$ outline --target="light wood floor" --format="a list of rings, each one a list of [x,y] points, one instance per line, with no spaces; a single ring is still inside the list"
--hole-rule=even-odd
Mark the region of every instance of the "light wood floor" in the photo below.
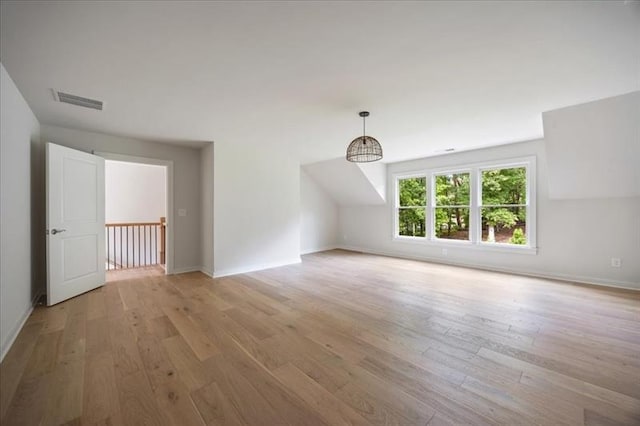
[[[72,424],[156,424],[307,425],[324,424],[445,425],[449,424],[562,425],[640,424],[640,294],[341,251],[305,256],[302,264],[213,280],[197,272],[169,277],[160,275],[124,279],[51,308],[36,308],[0,367],[1,378],[0,413],[3,425]]]

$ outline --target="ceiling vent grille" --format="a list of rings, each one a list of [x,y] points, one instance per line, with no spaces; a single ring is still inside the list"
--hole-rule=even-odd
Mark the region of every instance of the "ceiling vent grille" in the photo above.
[[[59,102],[97,110],[103,111],[103,102],[101,101],[92,99],[70,94],[53,89],[54,99]]]

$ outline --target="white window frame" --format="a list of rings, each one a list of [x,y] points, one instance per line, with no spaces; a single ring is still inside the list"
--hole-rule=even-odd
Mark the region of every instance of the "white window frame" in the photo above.
[[[394,176],[394,224],[393,226],[395,238],[402,240],[414,240],[421,241],[428,237],[429,211],[429,177],[427,174],[420,172],[421,173],[398,174]],[[399,212],[401,208],[425,208],[425,237],[413,236],[407,236],[399,235]],[[399,187],[399,181],[412,178],[424,178],[427,186],[425,194],[425,206],[400,206]]]
[[[393,174],[394,189],[393,216],[393,241],[406,242],[445,247],[459,247],[469,249],[487,251],[494,251],[529,254],[537,254],[536,203],[537,194],[536,187],[536,156],[531,156],[468,164],[458,166],[427,169]],[[482,241],[481,214],[482,206],[482,171],[497,169],[514,168],[517,167],[526,167],[526,203],[525,207],[527,212],[526,238],[527,244],[522,245],[486,242]],[[435,180],[436,176],[456,173],[470,173],[470,209],[469,240],[460,240],[437,238],[435,234]],[[413,177],[425,177],[428,185],[427,190],[426,210],[425,219],[426,233],[425,237],[399,236],[399,180]]]
[[[472,241],[473,230],[472,227],[474,222],[472,215],[473,182],[473,170],[467,166],[463,168],[457,168],[453,169],[449,168],[443,169],[431,169],[430,179],[431,185],[430,200],[431,210],[429,215],[431,219],[431,228],[427,234],[433,241],[445,241],[454,242],[457,244],[464,244]],[[468,173],[470,177],[470,203],[468,207],[470,209],[469,240],[460,240],[441,238],[437,238],[435,230],[435,214],[436,208],[446,208],[457,207],[455,206],[437,206],[436,199],[436,177],[438,176],[458,174]]]

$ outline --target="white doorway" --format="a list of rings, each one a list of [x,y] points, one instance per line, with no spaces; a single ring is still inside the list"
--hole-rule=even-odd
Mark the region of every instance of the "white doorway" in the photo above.
[[[169,161],[109,153],[95,153],[105,159],[105,239],[106,243],[105,266],[108,282],[110,274],[141,275],[156,275],[160,271],[165,274],[171,274],[173,270],[173,230],[171,213],[173,204],[173,163]]]

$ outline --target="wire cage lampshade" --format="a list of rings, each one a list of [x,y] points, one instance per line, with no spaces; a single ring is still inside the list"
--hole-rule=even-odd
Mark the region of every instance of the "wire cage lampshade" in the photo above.
[[[380,160],[383,156],[382,148],[379,142],[374,137],[366,136],[365,119],[370,113],[366,111],[362,111],[358,115],[363,118],[363,136],[358,137],[351,142],[347,148],[346,159],[352,162],[371,162]]]

